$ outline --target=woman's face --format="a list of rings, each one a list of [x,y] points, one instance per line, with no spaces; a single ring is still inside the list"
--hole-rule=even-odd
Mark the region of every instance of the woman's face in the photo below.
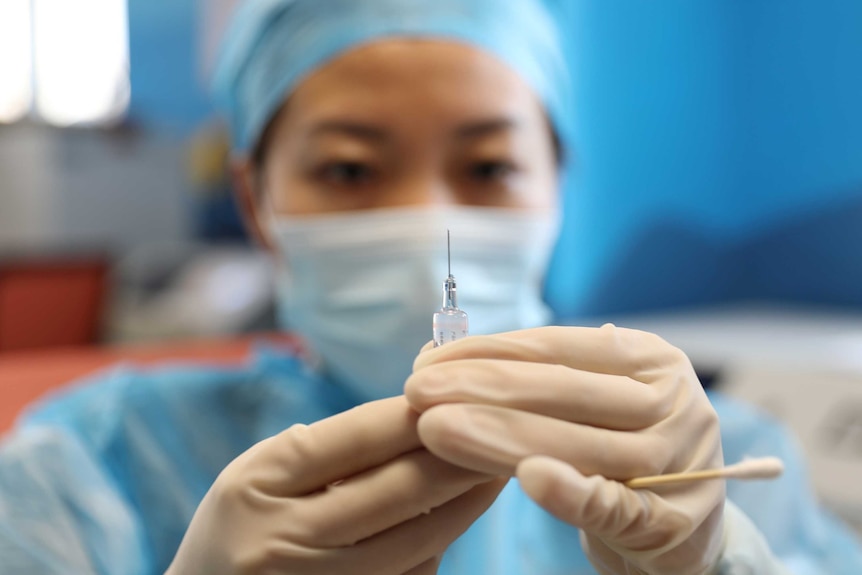
[[[502,63],[472,47],[451,42],[408,39],[377,41],[344,54],[308,76],[295,90],[266,133],[262,159],[258,167],[249,162],[238,167],[239,179],[254,212],[271,208],[278,214],[301,215],[401,206],[452,205],[489,206],[531,210],[556,209],[556,159],[549,126],[538,101],[524,81]]]

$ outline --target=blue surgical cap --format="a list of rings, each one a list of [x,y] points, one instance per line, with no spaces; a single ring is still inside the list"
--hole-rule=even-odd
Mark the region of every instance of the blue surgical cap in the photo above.
[[[231,126],[234,151],[246,154],[255,148],[264,130],[290,93],[311,72],[345,51],[387,37],[408,37],[449,39],[473,45],[494,55],[519,73],[539,97],[558,133],[563,132],[563,111],[568,99],[568,77],[554,22],[540,0],[247,0],[240,6],[226,35],[214,78],[217,103],[227,115]]]

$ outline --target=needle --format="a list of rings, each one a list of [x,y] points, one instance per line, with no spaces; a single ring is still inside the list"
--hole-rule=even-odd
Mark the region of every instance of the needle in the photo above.
[[[451,270],[451,251],[450,234],[450,230],[447,229],[447,246],[448,268],[448,273],[449,277],[452,277]]]
[[[784,467],[783,463],[779,458],[773,457],[745,459],[738,463],[720,468],[689,472],[668,474],[635,478],[624,483],[628,488],[636,489],[674,483],[707,480],[724,478],[733,479],[772,479],[782,474]]]

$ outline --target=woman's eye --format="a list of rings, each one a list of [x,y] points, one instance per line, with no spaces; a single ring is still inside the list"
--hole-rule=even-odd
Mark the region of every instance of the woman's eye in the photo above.
[[[505,180],[518,170],[512,163],[504,161],[481,161],[470,165],[469,172],[471,179],[483,182],[491,182]]]
[[[324,165],[319,171],[321,178],[328,183],[340,185],[360,185],[368,182],[373,178],[375,171],[371,166],[360,162],[334,162]]]

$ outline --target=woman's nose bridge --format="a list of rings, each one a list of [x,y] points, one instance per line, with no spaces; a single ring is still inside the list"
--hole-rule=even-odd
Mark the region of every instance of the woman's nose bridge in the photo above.
[[[398,197],[396,201],[403,204],[418,205],[449,205],[458,203],[458,198],[455,188],[443,175],[430,170],[418,172],[405,179],[395,192]]]

